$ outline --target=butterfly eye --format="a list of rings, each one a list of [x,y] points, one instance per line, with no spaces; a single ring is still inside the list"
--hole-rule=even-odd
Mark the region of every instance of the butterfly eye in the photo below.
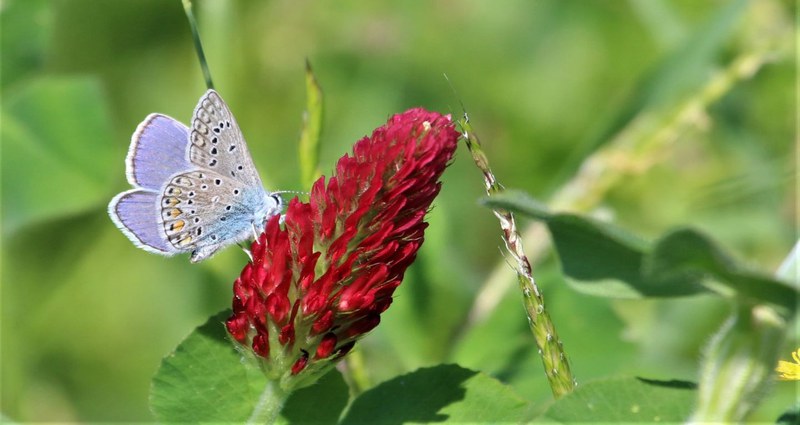
[[[271,194],[270,197],[275,201],[278,206],[281,206],[283,201],[281,197],[277,194]]]

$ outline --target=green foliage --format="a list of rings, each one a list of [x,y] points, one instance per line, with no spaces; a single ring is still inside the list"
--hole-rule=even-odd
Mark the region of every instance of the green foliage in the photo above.
[[[303,125],[298,146],[299,146],[299,160],[300,164],[301,180],[304,187],[310,187],[320,174],[319,160],[320,142],[324,110],[322,90],[314,75],[309,62],[307,60],[306,65],[306,109],[303,116]]]
[[[734,293],[754,303],[768,303],[781,308],[790,315],[795,312],[798,290],[790,285],[760,273],[752,271],[737,262],[706,236],[692,229],[677,229],[668,232],[651,244],[614,225],[571,214],[548,212],[542,204],[519,192],[507,192],[484,199],[483,203],[489,207],[506,209],[544,221],[550,231],[565,274],[575,280],[576,286],[586,288],[586,292],[606,296],[668,297],[691,295],[706,290],[717,290],[723,294]]]
[[[677,381],[657,381],[638,378],[624,377],[626,378],[610,378],[588,382],[577,387],[574,392],[554,402],[538,420],[545,420],[549,422],[572,423],[584,421],[590,418],[594,422],[621,423],[680,423],[690,414],[695,395],[695,385],[689,382]]]
[[[165,358],[153,379],[150,404],[152,410],[160,422],[171,423],[220,421],[219,422],[246,422],[252,419],[264,392],[268,389],[267,381],[256,363],[244,361],[242,354],[236,351],[225,330],[224,322],[230,315],[230,311],[224,311],[212,317],[188,336],[172,353]],[[348,399],[347,387],[338,372],[329,373],[315,385],[295,392],[287,401],[281,414],[285,423],[335,423]]]
[[[506,385],[482,373],[463,368],[456,365],[441,365],[434,367],[421,369],[383,383],[362,394],[353,401],[341,423],[346,424],[359,424],[366,423],[381,424],[404,423],[496,423],[521,421],[529,408],[529,404]]]
[[[192,421],[250,422],[264,398],[264,393],[270,389],[269,384],[255,363],[246,361],[247,356],[235,350],[224,329],[224,320],[231,314],[228,310],[213,317],[184,340],[173,353],[167,356],[153,379],[150,405],[160,422],[173,423]],[[482,373],[465,369],[455,365],[443,365],[419,370],[383,383],[365,392],[354,399],[341,423],[345,424],[360,423],[434,422],[459,423],[466,421],[489,422],[520,421],[529,410],[529,404],[506,385]],[[339,373],[334,371],[327,374],[317,384],[294,392],[287,400],[278,423],[336,423],[348,400],[348,390]]]
[[[3,193],[11,202],[3,202],[4,231],[7,235],[23,226],[76,214],[107,203],[106,195],[112,173],[117,170],[112,160],[115,152],[107,142],[113,134],[107,108],[98,81],[88,78],[45,78],[28,82],[3,99],[2,128],[3,151],[2,168]]]
[[[158,420],[164,422],[205,421],[244,421],[249,418],[267,381],[264,375],[243,364],[233,345],[227,338],[224,322],[231,312],[224,312],[213,317],[179,345],[174,352],[166,357],[153,379],[150,405]]]
[[[699,380],[701,351],[727,314],[729,294],[749,305],[761,302],[793,308],[785,285],[750,269],[776,269],[794,243],[795,106],[794,26],[795,6],[780,1],[730,2],[509,0],[501,3],[467,0],[452,8],[428,2],[261,2],[193,2],[215,85],[232,107],[268,190],[307,190],[308,169],[301,167],[297,143],[303,110],[312,112],[304,88],[303,62],[309,57],[325,94],[324,132],[314,164],[326,175],[337,158],[391,114],[416,105],[457,115],[463,98],[500,182],[534,195],[559,212],[552,220],[570,251],[556,241],[560,265],[533,225],[521,228],[537,280],[579,382],[576,397],[600,378],[619,375]],[[186,123],[204,84],[180,2],[157,0],[6,0],[0,7],[0,110],[2,242],[0,277],[0,409],[4,422],[148,422],[154,419],[146,403],[151,378],[159,362],[191,328],[231,304],[231,285],[247,258],[234,247],[196,267],[182,257],[167,259],[136,250],[108,219],[105,208],[112,195],[126,188],[123,159],[135,126],[150,112],[164,112]],[[511,273],[502,257],[497,221],[474,201],[483,194],[479,175],[463,150],[448,170],[420,252],[379,327],[357,345],[369,384],[351,413],[342,410],[347,392],[338,374],[288,400],[281,421],[336,422],[339,412],[354,420],[374,408],[374,394],[396,393],[395,407],[414,399],[399,383],[462,382],[461,390],[510,406],[509,420],[527,406],[540,411],[552,401]],[[796,385],[777,381],[746,421],[774,421],[796,401]],[[478,404],[442,398],[425,412],[427,418],[461,418]],[[209,335],[192,334],[193,350],[219,350],[238,363],[238,354]],[[796,335],[779,348],[783,359],[798,346]],[[613,227],[582,216],[613,216]],[[441,73],[446,72],[462,99],[455,99]],[[703,230],[663,234],[677,226]],[[625,390],[645,383],[626,381]],[[667,280],[650,282],[651,273]]]

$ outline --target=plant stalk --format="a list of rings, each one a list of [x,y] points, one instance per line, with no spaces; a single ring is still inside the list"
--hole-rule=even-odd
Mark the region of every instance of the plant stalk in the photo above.
[[[192,11],[192,5],[191,0],[182,0],[183,7],[189,23],[195,48],[205,80],[208,89],[214,89],[212,78],[210,72],[204,53],[196,21]]]
[[[533,277],[531,265],[524,251],[522,242],[512,213],[502,209],[493,209],[494,214],[500,222],[507,250],[515,260],[519,287],[522,293],[524,306],[526,310],[530,327],[540,354],[548,380],[555,398],[559,398],[571,392],[576,385],[563,345],[558,336],[555,327],[546,310],[543,297]],[[469,123],[466,115],[459,123],[463,131],[464,139],[476,165],[483,172],[485,188],[488,195],[492,196],[502,192],[503,188],[497,181],[489,166],[488,158],[482,150],[480,142]]]
[[[284,405],[290,393],[283,390],[280,386],[279,382],[275,380],[268,380],[255,406],[251,415],[247,420],[247,424],[273,424],[276,420]]]

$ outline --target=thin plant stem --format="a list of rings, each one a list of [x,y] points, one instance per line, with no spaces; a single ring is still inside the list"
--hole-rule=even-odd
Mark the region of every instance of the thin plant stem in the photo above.
[[[499,221],[503,232],[503,239],[508,251],[515,261],[518,284],[523,296],[523,301],[531,330],[544,366],[545,372],[554,396],[558,398],[570,393],[576,387],[576,382],[571,372],[569,362],[557,333],[555,327],[546,310],[543,297],[534,279],[530,263],[524,251],[521,238],[518,232],[513,214],[503,209],[492,209]],[[476,165],[483,173],[486,192],[490,196],[500,194],[503,190],[490,168],[488,159],[483,151],[479,140],[466,117],[459,122],[468,148]]]
[[[182,0],[183,7],[189,23],[191,30],[195,48],[205,80],[208,89],[214,89],[214,87],[211,75],[205,56],[200,38],[196,20],[192,11],[192,5],[191,0]]]

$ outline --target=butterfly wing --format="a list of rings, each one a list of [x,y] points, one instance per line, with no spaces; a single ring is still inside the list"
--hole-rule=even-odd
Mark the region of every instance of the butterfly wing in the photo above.
[[[165,255],[173,255],[181,252],[168,242],[162,228],[159,224],[157,204],[160,197],[159,193],[143,189],[133,189],[119,194],[113,198],[109,205],[108,211],[112,220],[122,233],[132,241],[134,245],[149,252]]]
[[[150,114],[139,125],[133,135],[126,160],[126,175],[129,183],[134,186],[159,191],[170,176],[180,171],[192,168],[186,157],[186,153],[189,143],[189,129],[183,124],[167,116],[160,114]]]
[[[162,196],[160,215],[163,231],[170,245],[176,250],[193,252],[192,261],[197,262],[210,256],[220,248],[233,243],[238,243],[250,238],[258,211],[264,211],[269,198],[265,198],[263,188],[248,187],[238,180],[209,170],[195,170],[174,176],[165,187]]]
[[[199,168],[214,171],[223,176],[242,182],[245,186],[263,188],[261,180],[252,160],[246,143],[239,127],[229,108],[216,91],[208,90],[200,99],[194,112],[191,127],[189,155],[189,160]]]
[[[138,247],[150,252],[166,255],[173,255],[179,252],[167,240],[158,221],[160,192],[164,183],[172,174],[191,166],[186,159],[186,153],[189,143],[189,129],[181,123],[167,116],[160,114],[150,114],[139,125],[133,135],[126,159],[126,175],[128,182],[136,188],[119,194],[112,199],[108,207],[108,212],[115,225]]]

